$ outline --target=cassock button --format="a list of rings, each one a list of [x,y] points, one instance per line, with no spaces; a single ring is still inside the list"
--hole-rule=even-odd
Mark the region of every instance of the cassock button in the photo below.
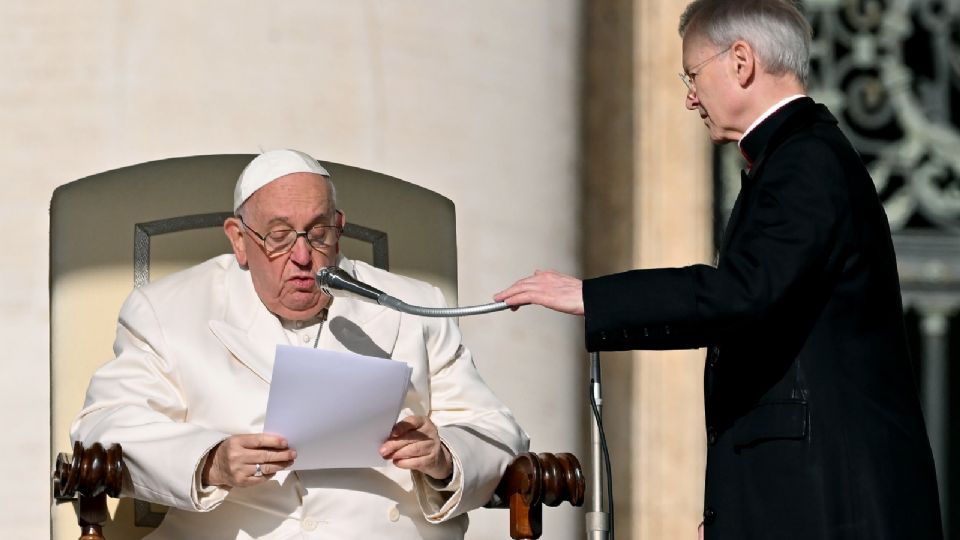
[[[301,521],[301,526],[304,531],[312,531],[316,529],[318,525],[317,521],[311,518],[307,517]]]
[[[716,444],[717,438],[717,433],[715,429],[711,428],[709,428],[707,432],[707,440],[708,444],[712,446]]]
[[[400,512],[397,505],[392,505],[388,511],[388,519],[392,522],[397,522],[400,517]]]
[[[712,507],[706,507],[703,513],[703,520],[705,525],[710,525],[714,523],[717,517],[717,513]]]
[[[601,331],[600,334],[600,339],[604,341],[607,340],[607,336],[605,331]]]

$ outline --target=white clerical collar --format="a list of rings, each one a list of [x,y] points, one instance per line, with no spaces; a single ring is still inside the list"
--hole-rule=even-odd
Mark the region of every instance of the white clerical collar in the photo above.
[[[310,328],[315,326],[326,320],[328,312],[328,308],[324,308],[316,315],[310,319],[302,320],[291,320],[275,315],[280,322],[282,327],[287,330],[300,330],[306,328]]]
[[[744,132],[738,142],[738,146],[750,132],[754,129],[767,118],[789,103],[795,100],[806,96],[802,94],[796,94],[781,100],[773,105],[757,118],[753,122]]]

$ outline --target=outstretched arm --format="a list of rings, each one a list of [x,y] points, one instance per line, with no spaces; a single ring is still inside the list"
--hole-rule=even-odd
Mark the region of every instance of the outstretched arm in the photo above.
[[[584,307],[581,280],[552,270],[544,271],[538,270],[532,275],[518,281],[508,288],[496,294],[493,300],[504,301],[515,309],[522,305],[531,304],[540,305],[556,311],[573,315],[584,315]]]

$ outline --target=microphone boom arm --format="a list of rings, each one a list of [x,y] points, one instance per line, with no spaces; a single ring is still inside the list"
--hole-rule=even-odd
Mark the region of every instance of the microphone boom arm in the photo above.
[[[457,317],[483,314],[503,310],[509,307],[505,302],[498,302],[474,306],[446,308],[435,308],[411,305],[406,303],[354,278],[341,268],[334,266],[330,266],[319,270],[316,275],[316,282],[323,292],[333,297],[344,297],[373,302],[398,311],[419,316],[432,317]]]

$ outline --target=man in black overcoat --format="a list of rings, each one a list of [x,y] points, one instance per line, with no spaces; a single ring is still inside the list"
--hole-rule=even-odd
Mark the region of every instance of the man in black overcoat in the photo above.
[[[589,351],[709,347],[705,367],[707,462],[703,521],[700,531],[708,540],[827,539],[833,540],[942,539],[942,529],[934,467],[906,343],[896,262],[888,223],[870,175],[828,109],[804,95],[809,59],[810,27],[793,5],[784,0],[698,0],[689,5],[680,21],[687,109],[699,112],[714,143],[737,142],[750,167],[743,173],[741,190],[724,233],[717,266],[633,270],[583,281],[551,271],[534,273],[494,297],[515,306],[530,303],[585,317],[586,343]]]

